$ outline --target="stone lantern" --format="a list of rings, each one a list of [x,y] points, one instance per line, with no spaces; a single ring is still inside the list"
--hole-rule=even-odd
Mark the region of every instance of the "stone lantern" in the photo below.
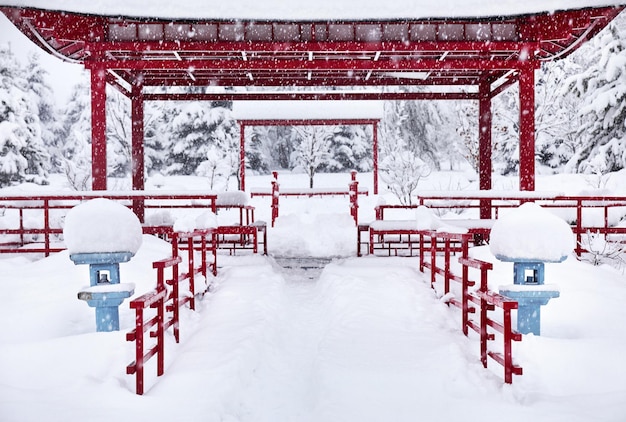
[[[517,322],[517,330],[523,334],[540,335],[541,307],[547,304],[550,299],[560,297],[559,287],[554,284],[545,284],[545,264],[561,262],[573,251],[575,242],[571,227],[563,220],[532,202],[527,202],[495,222],[490,237],[490,249],[498,260],[513,263],[513,284],[499,286],[499,293],[518,301]]]
[[[90,284],[79,291],[78,298],[86,301],[89,306],[95,308],[96,316],[96,330],[100,332],[115,331],[119,330],[119,307],[123,301],[134,293],[134,283],[121,283],[119,264],[129,261],[136,253],[142,243],[142,227],[137,217],[125,205],[106,199],[98,198],[83,203],[71,209],[65,219],[64,239],[72,261],[78,265],[89,264]]]

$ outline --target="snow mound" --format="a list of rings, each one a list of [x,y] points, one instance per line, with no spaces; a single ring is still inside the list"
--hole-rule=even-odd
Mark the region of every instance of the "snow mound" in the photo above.
[[[416,210],[415,214],[417,225],[417,230],[435,230],[441,227],[442,223],[440,219],[433,213],[431,209],[425,206],[419,206]]]
[[[71,209],[66,216],[63,234],[66,245],[70,254],[85,253],[128,252],[135,254],[141,245],[142,241],[142,227],[137,217],[129,208],[114,201],[102,198],[97,198],[83,203]]]
[[[217,227],[217,217],[212,211],[204,211],[198,215],[188,214],[177,219],[174,223],[173,228],[175,232],[192,232],[199,229],[208,229]]]
[[[248,193],[241,191],[229,191],[227,192],[220,192],[217,196],[216,205],[221,206],[246,206],[248,203]]]
[[[422,205],[417,208],[415,213],[418,230],[434,230],[438,232],[455,233],[467,233],[468,229],[461,227],[451,225],[444,221],[434,214],[434,212],[428,207]]]
[[[571,228],[565,221],[534,203],[529,202],[522,205],[508,214],[500,218],[494,223],[490,236],[490,250],[497,258],[506,261],[510,261],[514,259],[527,260],[535,260],[547,262],[559,262],[563,260],[573,251],[575,244],[575,239]]]

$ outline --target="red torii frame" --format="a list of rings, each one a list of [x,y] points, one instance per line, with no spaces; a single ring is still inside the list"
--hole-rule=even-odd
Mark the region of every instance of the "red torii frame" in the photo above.
[[[372,154],[373,162],[373,186],[374,194],[378,194],[378,127],[379,119],[258,119],[237,119],[240,126],[240,167],[239,171],[240,177],[240,189],[245,191],[245,128],[248,126],[323,126],[346,125],[372,125],[372,136],[373,150]]]
[[[62,59],[82,64],[91,71],[92,113],[92,186],[94,190],[106,190],[106,83],[110,84],[132,100],[132,186],[136,191],[144,188],[143,103],[149,100],[185,99],[193,100],[282,99],[466,99],[479,101],[479,177],[481,190],[491,188],[491,99],[513,84],[519,82],[520,113],[519,190],[534,190],[535,161],[534,74],[542,62],[565,57],[605,27],[625,5],[576,9],[514,16],[460,18],[356,21],[272,21],[195,19],[180,20],[91,15],[23,7],[0,7],[1,11],[27,36],[43,49]],[[225,87],[384,87],[391,86],[438,87],[434,92],[343,92],[268,94],[261,91],[245,93],[227,92],[200,94],[149,91],[154,87],[172,88],[182,86]],[[459,87],[471,87],[473,91],[459,92]]]

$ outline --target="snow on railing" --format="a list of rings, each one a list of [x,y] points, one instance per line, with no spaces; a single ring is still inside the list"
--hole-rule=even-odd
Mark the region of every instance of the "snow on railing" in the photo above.
[[[464,233],[451,233],[426,230],[420,232],[420,271],[424,272],[424,268],[430,268],[430,286],[436,289],[437,276],[443,277],[443,287],[440,292],[447,303],[461,309],[463,333],[468,337],[470,328],[479,334],[481,362],[486,369],[489,357],[504,367],[504,383],[512,383],[512,375],[522,375],[522,368],[513,363],[513,341],[521,341],[523,336],[512,329],[511,312],[519,307],[516,301],[489,291],[487,283],[489,271],[493,264],[468,257],[468,252],[472,234]],[[460,251],[458,261],[461,265],[461,275],[455,274],[451,269],[451,261],[453,254]],[[469,268],[478,270],[480,274],[479,289],[469,290],[477,283],[469,279]],[[502,309],[502,321],[494,320],[489,314],[497,308]],[[460,300],[451,288],[450,281],[458,282],[461,289]],[[490,346],[496,339],[497,333],[502,342],[501,350],[491,350]],[[478,314],[478,319],[470,318],[471,314]],[[428,253],[430,260],[425,259]]]
[[[483,191],[425,191],[419,192],[417,197],[419,205],[424,205],[435,211],[444,212],[450,210],[481,210],[481,215],[486,208],[488,216],[481,216],[484,222],[486,218],[497,219],[500,213],[508,209],[516,208],[525,202],[534,202],[549,210],[569,223],[576,237],[576,253],[579,257],[587,251],[584,239],[589,233],[600,235],[607,239],[612,237],[618,241],[626,240],[626,227],[618,223],[626,216],[626,196],[579,195],[574,196],[553,192],[531,191],[509,192],[503,191],[487,190]]]
[[[180,193],[164,191],[87,191],[85,192],[32,193],[26,194],[5,194],[0,197],[0,215],[3,219],[0,223],[0,253],[42,253],[46,256],[65,249],[62,239],[63,220],[68,210],[84,201],[96,198],[104,198],[117,201],[132,208],[142,222],[147,211],[153,214],[165,212],[176,212],[182,209],[209,209],[215,213],[217,208],[216,202],[218,195],[213,192],[192,192]],[[149,222],[143,224],[144,233],[160,234],[172,228],[170,223],[163,226]]]

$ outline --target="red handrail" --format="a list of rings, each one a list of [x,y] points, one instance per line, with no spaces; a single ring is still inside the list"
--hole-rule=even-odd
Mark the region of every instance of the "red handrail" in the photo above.
[[[368,190],[358,190],[358,182],[356,178],[357,171],[351,171],[351,180],[348,186],[348,190],[340,189],[326,188],[311,190],[313,189],[294,189],[286,190],[281,193],[280,186],[278,182],[278,172],[272,172],[273,178],[271,184],[271,190],[269,194],[266,192],[253,192],[251,196],[271,196],[271,226],[274,227],[275,221],[279,215],[280,196],[304,196],[308,197],[319,196],[349,196],[349,203],[350,214],[353,218],[356,226],[358,223],[358,195],[368,195]]]
[[[513,363],[512,341],[522,341],[522,336],[512,329],[511,311],[518,308],[517,302],[488,290],[488,273],[492,268],[493,264],[468,257],[469,243],[472,235],[466,234],[439,232],[427,230],[421,232],[420,236],[429,238],[430,247],[426,248],[424,240],[420,238],[420,272],[429,267],[431,275],[430,280],[433,289],[437,275],[443,278],[443,293],[445,297],[451,294],[450,281],[455,281],[461,285],[461,300],[454,297],[447,297],[447,303],[461,309],[463,333],[467,336],[470,328],[480,335],[480,353],[482,365],[487,368],[488,356],[504,367],[504,383],[512,383],[512,375],[522,375],[522,368]],[[451,242],[461,242],[461,255],[458,260],[462,267],[462,276],[454,274],[451,268],[451,256],[460,250],[451,246]],[[489,350],[489,342],[497,339],[492,331],[496,331],[502,335],[502,353]],[[479,288],[473,292],[469,289],[477,284],[469,278],[469,268],[480,270],[480,281]],[[488,314],[497,307],[503,310],[502,322],[493,319]],[[469,315],[474,314],[479,310],[479,320],[472,319]],[[430,261],[426,261],[425,256],[430,252]],[[442,248],[437,246],[440,242],[444,244]],[[439,262],[443,259],[443,267]],[[437,251],[443,251],[443,255]]]
[[[215,248],[207,246],[207,238],[213,245],[213,232],[210,228],[187,233],[172,232],[172,257],[153,262],[153,266],[157,271],[156,289],[134,299],[130,303],[130,307],[135,310],[136,327],[126,334],[126,341],[135,342],[135,360],[125,368],[128,375],[136,375],[136,394],[141,395],[145,392],[144,377],[144,364],[156,354],[157,358],[157,376],[161,376],[164,372],[164,332],[172,326],[176,343],[180,342],[180,308],[187,303],[191,311],[195,309],[195,295],[202,292],[195,292],[195,276],[200,275],[207,277],[207,253],[212,251],[215,259]],[[178,266],[184,262],[180,255],[181,241],[187,244],[183,247],[187,250],[187,272],[181,274]],[[188,282],[189,295],[181,297],[180,286],[184,282]],[[149,338],[156,338],[156,342],[146,347],[145,332],[149,330]],[[144,311],[148,309],[156,309],[156,314],[151,317],[147,318]],[[195,255],[198,251],[201,255],[200,263],[196,266]],[[171,269],[171,277],[166,277],[166,269]],[[213,274],[216,275],[216,260],[213,264]]]
[[[140,191],[123,192],[113,191],[88,191],[77,193],[51,193],[26,195],[22,194],[15,195],[7,194],[0,196],[0,209],[7,210],[16,210],[19,221],[15,227],[6,227],[0,228],[0,235],[14,235],[19,236],[19,241],[0,241],[0,253],[42,253],[46,256],[66,248],[61,244],[54,245],[55,239],[60,241],[62,230],[60,223],[52,221],[52,215],[55,211],[64,213],[82,201],[97,198],[103,198],[119,201],[130,207],[141,201],[144,205],[144,209],[208,208],[215,213],[217,209],[217,195],[213,193],[185,193],[181,194]],[[34,214],[35,227],[27,227],[25,221],[25,212]],[[144,233],[162,232],[165,228],[144,225]],[[43,235],[43,239],[39,243],[29,242],[28,235],[38,236]]]
[[[493,218],[497,218],[500,209],[513,208],[530,201],[535,202],[547,209],[571,209],[575,214],[575,220],[569,222],[576,237],[576,246],[575,251],[578,256],[587,251],[583,246],[583,236],[589,233],[596,233],[604,235],[615,234],[626,235],[626,227],[611,227],[609,223],[609,210],[616,208],[626,208],[626,196],[582,196],[560,195],[538,192],[523,192],[515,195],[480,193],[460,192],[448,192],[426,193],[418,195],[418,205],[425,205],[432,209],[471,209],[480,207],[480,201],[490,200]],[[602,211],[603,221],[601,225],[586,224],[583,220],[583,211],[591,209],[598,209]],[[377,211],[377,217],[382,215],[384,209],[404,206],[391,206],[381,205]]]

